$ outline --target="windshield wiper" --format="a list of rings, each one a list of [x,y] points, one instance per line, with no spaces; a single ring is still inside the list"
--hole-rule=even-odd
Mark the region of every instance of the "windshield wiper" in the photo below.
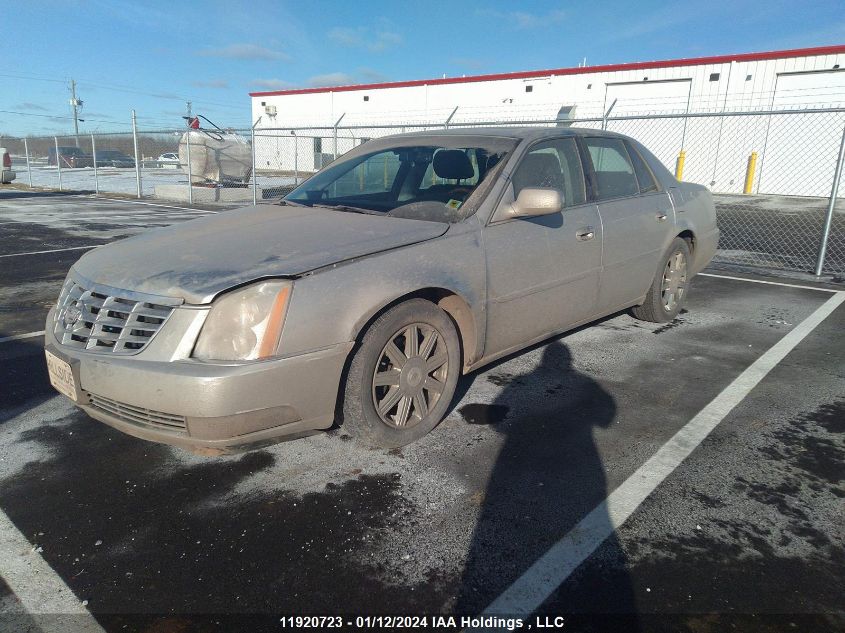
[[[285,199],[281,199],[279,203],[280,204],[286,206],[305,207],[309,205],[306,205],[298,202],[290,201]]]
[[[383,216],[384,213],[364,208],[345,205],[336,205],[317,203],[313,203],[311,206],[346,212]]]

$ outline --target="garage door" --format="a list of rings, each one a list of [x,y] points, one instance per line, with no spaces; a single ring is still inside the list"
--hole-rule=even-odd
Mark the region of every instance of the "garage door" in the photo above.
[[[758,192],[763,193],[823,197],[829,195],[842,132],[842,119],[840,114],[809,113],[796,115],[771,115],[761,169]],[[774,109],[820,108],[840,104],[845,100],[845,70],[782,74],[778,76],[772,104]]]
[[[671,112],[685,113],[687,107],[691,83],[690,79],[611,84],[606,85],[605,103],[604,112],[616,101],[610,116],[632,116]],[[609,123],[608,129],[622,133],[637,139],[647,147],[673,172],[678,154],[681,149],[684,127],[684,119],[663,119],[619,121]]]

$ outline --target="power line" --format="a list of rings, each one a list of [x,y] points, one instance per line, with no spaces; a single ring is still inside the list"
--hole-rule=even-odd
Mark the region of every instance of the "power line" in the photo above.
[[[72,116],[53,115],[47,114],[41,114],[6,110],[0,110],[0,113],[10,114],[22,116],[38,117],[43,118],[55,119],[72,120]],[[80,121],[87,122],[112,123],[122,123],[123,121],[115,119],[110,120],[94,119],[87,119],[80,119]]]
[[[183,102],[187,100],[185,96],[181,95],[166,93],[158,93],[140,90],[127,86],[116,84],[103,83],[96,81],[81,79],[77,83],[98,88],[161,99],[181,101]],[[18,74],[0,73],[0,77],[4,77],[36,81],[42,81],[65,84],[67,80],[33,76],[29,76]],[[242,109],[246,107],[246,103],[242,105],[232,103],[212,101],[204,99],[200,99],[199,101],[206,104],[233,109]]]
[[[54,79],[50,78],[41,77],[27,76],[16,74],[12,74],[0,73],[0,77],[12,78],[28,80],[37,81],[42,81],[49,82],[65,84],[65,80]]]

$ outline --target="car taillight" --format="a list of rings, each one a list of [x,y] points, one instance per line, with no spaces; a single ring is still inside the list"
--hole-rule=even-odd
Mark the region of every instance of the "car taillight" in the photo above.
[[[11,158],[9,152],[5,152],[3,156],[3,167],[6,168],[11,168],[12,164]]]

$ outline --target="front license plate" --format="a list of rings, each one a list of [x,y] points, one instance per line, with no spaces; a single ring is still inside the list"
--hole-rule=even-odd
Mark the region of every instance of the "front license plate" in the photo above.
[[[51,385],[58,391],[75,401],[78,400],[76,387],[71,365],[45,349],[48,372]]]

